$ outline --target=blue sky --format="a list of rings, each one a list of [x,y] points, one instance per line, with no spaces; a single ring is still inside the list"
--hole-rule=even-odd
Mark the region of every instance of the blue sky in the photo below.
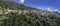
[[[29,6],[32,6],[37,8],[40,9],[52,11],[60,11],[60,0],[24,0],[26,1],[22,4]],[[15,2],[19,2],[19,0],[14,0]]]

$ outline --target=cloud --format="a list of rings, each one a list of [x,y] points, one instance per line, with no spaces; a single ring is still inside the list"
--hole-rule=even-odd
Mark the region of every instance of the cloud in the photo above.
[[[53,11],[49,8],[48,6],[48,11]]]
[[[58,11],[58,9],[54,9],[54,11]]]
[[[52,9],[48,7],[48,9],[47,7],[48,11],[54,11],[55,12],[59,10],[57,9]]]
[[[18,0],[20,1],[18,2],[23,4],[25,0]]]

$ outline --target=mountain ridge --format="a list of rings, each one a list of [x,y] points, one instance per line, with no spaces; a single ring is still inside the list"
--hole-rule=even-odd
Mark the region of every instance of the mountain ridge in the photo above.
[[[4,8],[3,9],[13,10],[11,9],[15,10],[17,9],[18,10],[25,10],[34,11],[35,13],[38,12],[39,14],[38,10],[39,11],[43,12],[40,14],[44,13],[46,14],[46,15],[50,13],[52,15],[53,14],[54,15],[55,14],[60,16],[59,14],[54,12],[42,10],[40,10],[36,8],[28,7],[14,2],[4,2],[3,0],[4,7],[3,5]],[[1,2],[2,2],[2,1],[1,0]],[[1,3],[1,5],[2,5],[2,4]]]
[[[60,26],[59,23],[60,25],[60,14],[56,12],[56,13],[48,11],[42,10],[40,10],[36,8],[28,7],[14,2],[10,2],[2,1],[0,3],[0,26],[56,26]],[[2,14],[1,15],[1,13],[2,13]],[[13,24],[14,25],[12,25],[12,24]]]

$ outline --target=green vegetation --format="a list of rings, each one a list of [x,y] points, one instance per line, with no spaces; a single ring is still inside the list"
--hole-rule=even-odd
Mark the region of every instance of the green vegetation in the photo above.
[[[3,20],[3,22],[1,26],[56,26],[57,22],[56,24],[55,19],[48,18],[44,18],[40,16],[29,14],[30,15],[27,14],[25,15],[13,13],[11,13],[4,16],[6,17],[10,17],[8,18]]]
[[[10,12],[12,13],[4,14],[0,14],[0,26],[60,26],[60,17],[55,17],[54,15],[52,16],[48,15],[50,16],[45,16],[39,15],[39,16],[32,13],[27,13],[25,14],[21,13],[23,14],[14,13]],[[18,10],[33,10],[31,9],[35,10],[33,9],[38,10],[36,8],[28,7],[25,6],[20,4],[20,5],[16,3],[12,2],[5,2],[1,1],[0,4],[0,8],[1,6],[0,10],[1,8],[2,10],[5,9]]]
[[[4,9],[8,9],[8,8],[12,10],[30,10],[35,9],[35,8],[24,6],[24,5],[13,2],[6,2],[0,1],[0,5],[2,8],[2,9],[6,8]]]

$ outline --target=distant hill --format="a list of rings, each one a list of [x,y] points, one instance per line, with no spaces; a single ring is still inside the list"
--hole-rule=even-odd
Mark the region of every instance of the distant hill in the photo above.
[[[20,4],[13,2],[1,1],[0,2],[0,6],[3,6],[3,8],[6,7],[4,8],[8,7],[10,9],[33,9],[35,8],[28,7],[21,4]]]
[[[12,2],[4,1],[0,1],[0,26],[60,26],[60,13],[47,11],[43,10],[45,11],[41,10],[40,10],[36,8],[30,7],[20,4],[16,3],[11,1]]]

